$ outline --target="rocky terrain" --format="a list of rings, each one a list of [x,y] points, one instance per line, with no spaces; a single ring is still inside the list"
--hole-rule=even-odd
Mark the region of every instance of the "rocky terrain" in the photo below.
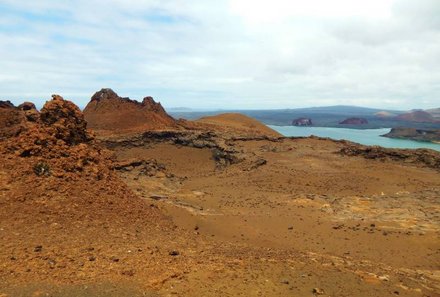
[[[388,133],[382,136],[386,137],[393,138],[407,139],[419,141],[425,141],[429,142],[440,143],[440,129],[425,129],[405,128],[394,128]]]
[[[112,89],[101,89],[92,96],[91,100],[84,109],[84,116],[88,123],[89,128],[100,131],[102,133],[115,134],[120,134],[145,130],[157,130],[169,128],[177,128],[176,120],[167,114],[160,103],[156,103],[152,97],[145,97],[142,102],[127,98],[119,97]]]
[[[250,118],[235,114],[222,115],[197,121],[174,120],[158,105],[148,98],[141,103],[122,98],[106,89],[96,94],[83,114],[73,103],[55,95],[39,112],[29,103],[16,107],[8,102],[0,102],[0,296],[331,296],[440,296],[439,247],[440,223],[440,153],[429,150],[392,150],[318,138],[285,138]],[[136,120],[117,123],[120,110],[133,110]],[[99,118],[107,123],[101,126]]]

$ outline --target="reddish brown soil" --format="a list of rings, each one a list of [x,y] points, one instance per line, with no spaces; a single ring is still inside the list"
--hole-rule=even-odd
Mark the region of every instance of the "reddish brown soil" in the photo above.
[[[408,163],[385,158],[377,159],[344,156],[339,152],[348,144],[318,139],[286,139],[274,141],[257,140],[236,140],[233,145],[246,156],[244,160],[218,171],[210,148],[197,148],[164,143],[149,143],[142,147],[118,147],[116,151],[119,159],[155,159],[166,170],[146,176],[136,166],[121,172],[121,177],[138,195],[155,202],[172,217],[177,225],[209,238],[209,242],[232,247],[215,249],[219,261],[233,250],[238,265],[228,265],[212,274],[200,269],[188,275],[185,281],[172,281],[168,284],[179,294],[193,296],[236,296],[240,294],[254,296],[313,296],[312,288],[322,288],[326,296],[393,296],[397,294],[407,296],[437,296],[439,288],[438,255],[440,179],[437,170],[424,167],[424,163]],[[267,160],[264,165],[254,168],[248,163],[256,157]],[[252,255],[253,260],[238,254],[240,249]]]
[[[200,126],[200,128],[206,127],[208,129],[221,132],[227,135],[235,134],[234,132],[239,131],[237,134],[243,137],[244,136],[252,137],[257,136],[281,137],[282,135],[258,121],[254,119],[244,115],[236,113],[226,113],[213,116],[202,117],[195,122],[205,124]]]
[[[173,264],[168,267],[157,265],[158,261],[174,261],[168,253],[179,245],[174,238],[174,225],[155,207],[137,197],[118,177],[111,169],[112,160],[108,151],[97,146],[86,128],[86,123],[79,109],[72,103],[57,96],[43,107],[36,123],[26,123],[26,128],[18,135],[2,140],[0,150],[0,284],[0,291],[6,288],[7,296],[18,296],[27,290],[27,282],[38,294],[40,286],[49,289],[58,284],[107,281],[116,282],[130,279],[135,275],[152,275],[150,286],[173,273]],[[23,290],[15,290],[17,286]],[[144,264],[138,265],[138,260]]]
[[[55,95],[39,113],[25,114],[25,108],[4,107],[11,110],[3,114],[15,133],[5,133],[0,142],[0,296],[331,296],[439,296],[440,177],[437,166],[440,154],[432,151],[417,151],[413,156],[410,151],[370,149],[348,143],[314,138],[293,139],[263,136],[265,131],[254,134],[245,129],[249,121],[239,124],[239,116],[220,120],[227,128],[216,128],[219,124],[182,122],[178,130],[119,135],[111,131],[111,138],[100,134],[99,142],[86,128],[86,123],[79,109],[70,102]]]

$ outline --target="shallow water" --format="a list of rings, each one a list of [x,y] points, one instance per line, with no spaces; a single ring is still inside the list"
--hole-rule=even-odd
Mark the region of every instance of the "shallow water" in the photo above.
[[[285,136],[305,136],[305,137],[313,135],[321,137],[327,137],[338,140],[343,139],[366,145],[377,145],[389,148],[406,148],[410,149],[423,148],[427,148],[440,151],[440,144],[400,139],[395,139],[379,136],[389,132],[390,128],[374,129],[366,129],[362,130],[358,129],[336,128],[320,127],[308,127],[286,126],[278,126],[270,125],[268,126]]]

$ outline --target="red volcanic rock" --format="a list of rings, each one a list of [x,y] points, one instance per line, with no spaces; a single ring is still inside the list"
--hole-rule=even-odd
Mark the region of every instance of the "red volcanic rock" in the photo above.
[[[34,104],[30,102],[25,102],[21,104],[17,107],[23,111],[28,121],[35,122],[39,120],[39,113]]]
[[[10,101],[0,101],[0,140],[10,137],[15,136],[19,134],[26,129],[27,123],[26,117],[24,112],[18,108],[13,105]]]
[[[309,118],[299,118],[297,119],[296,119],[292,121],[292,125],[297,126],[309,126],[313,125],[312,120]]]
[[[21,104],[17,107],[20,109],[24,111],[32,110],[36,110],[35,104],[31,102],[25,102]]]
[[[158,114],[166,115],[166,112],[160,103],[156,103],[153,98],[154,97],[148,96],[143,99],[142,104],[144,105],[145,109],[155,112],[160,113]]]
[[[52,95],[53,99],[47,102],[39,113],[35,110],[38,117],[35,121],[28,120],[25,115],[26,111],[32,110],[33,104],[20,105],[23,110],[15,107],[6,107],[19,115],[20,123],[24,128],[18,133],[9,133],[3,140],[0,152],[4,155],[9,155],[26,159],[23,163],[27,164],[34,173],[44,175],[48,174],[60,177],[70,174],[84,173],[97,177],[102,177],[110,172],[104,161],[108,156],[99,148],[94,146],[92,137],[86,129],[87,124],[79,108],[74,104],[57,95]]]
[[[49,129],[56,138],[61,140],[70,145],[81,143],[88,142],[91,138],[86,129],[87,128],[87,124],[82,113],[78,107],[73,103],[64,99],[58,95],[52,95],[53,100],[47,102],[42,109],[40,115],[41,122]]]
[[[83,249],[92,246],[96,249],[94,257],[102,259],[107,255],[115,252],[115,246],[141,239],[146,240],[160,228],[170,225],[159,211],[135,195],[119,178],[112,168],[111,154],[94,142],[86,129],[86,123],[79,108],[72,103],[54,95],[54,99],[46,103],[41,112],[40,118],[35,122],[26,122],[24,111],[2,102],[0,114],[6,109],[21,115],[20,120],[25,123],[26,129],[17,134],[0,140],[0,215],[3,225],[15,231],[8,233],[11,237],[0,236],[2,248],[10,243],[13,248],[21,251],[16,263],[17,267],[31,267],[28,273],[36,273],[28,278],[37,280],[42,271],[46,281],[49,274],[48,269],[53,271],[54,266],[48,267],[39,263],[32,267],[28,260],[34,251],[46,253],[59,263],[70,263],[63,266],[62,274],[72,274],[65,269],[72,269],[73,274],[78,268],[69,264],[82,261],[85,256]],[[91,280],[99,273],[91,272]],[[60,274],[56,272],[52,276],[55,280]],[[2,270],[2,281],[5,274]]]
[[[338,124],[351,125],[361,125],[368,124],[368,121],[366,119],[362,118],[349,118],[342,121]]]
[[[0,101],[0,108],[14,108],[15,106],[9,101]]]
[[[100,132],[122,133],[151,130],[158,130],[176,127],[178,122],[169,116],[160,104],[155,102],[152,97],[145,97],[142,102],[127,98],[119,97],[112,89],[103,89],[93,95],[90,101],[84,110],[84,115],[90,128]]]
[[[432,123],[436,122],[436,119],[429,113],[425,111],[420,110],[416,110],[411,112],[399,115],[394,118],[396,120],[404,121],[417,122],[421,122]]]

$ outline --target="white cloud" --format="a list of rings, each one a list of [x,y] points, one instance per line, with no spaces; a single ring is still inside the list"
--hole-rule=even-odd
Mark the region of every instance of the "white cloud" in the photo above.
[[[371,0],[367,1],[355,0],[310,0],[306,1],[300,0],[273,0],[269,1],[263,0],[236,0],[231,2],[232,11],[242,17],[247,21],[254,24],[259,23],[270,23],[282,21],[289,18],[296,17],[333,18],[358,16],[356,17],[369,17],[374,18],[389,17],[391,13],[392,0]]]
[[[222,108],[275,108],[340,104],[349,104],[406,109],[420,107],[438,107],[440,72],[440,24],[436,15],[440,8],[438,0],[372,0],[368,1],[346,0],[282,0],[260,1],[243,0],[219,1],[189,0],[145,1],[101,0],[53,1],[43,0],[26,3],[20,1],[0,0],[0,70],[0,98],[14,100],[17,104],[25,99],[39,99],[40,104],[55,91],[85,106],[93,92],[103,87],[111,87],[121,95],[139,99],[147,95],[153,95],[167,106],[211,107]]]

